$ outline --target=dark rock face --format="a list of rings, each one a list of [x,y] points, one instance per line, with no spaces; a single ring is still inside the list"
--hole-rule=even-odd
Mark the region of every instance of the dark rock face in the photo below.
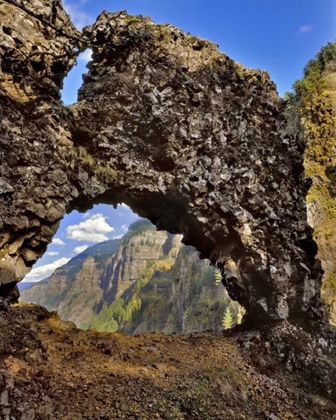
[[[169,25],[156,25],[147,18],[132,17],[123,12],[100,15],[94,25],[85,29],[82,35],[77,33],[59,6],[56,21],[64,30],[58,32],[6,2],[0,2],[0,21],[5,23],[0,31],[1,66],[0,101],[2,111],[0,144],[2,169],[0,188],[0,293],[6,295],[44,252],[65,212],[77,209],[84,211],[97,202],[115,204],[123,201],[141,216],[148,218],[160,229],[184,235],[183,243],[194,245],[201,254],[222,269],[225,284],[231,296],[246,307],[248,320],[259,322],[286,319],[311,322],[320,319],[323,313],[320,292],[321,268],[316,256],[317,249],[306,221],[305,198],[308,186],[303,176],[302,155],[304,148],[284,132],[283,104],[266,72],[246,69],[219,52],[214,44],[188,35]],[[93,59],[79,94],[79,101],[67,110],[59,99],[59,88],[78,51],[85,44],[93,48]],[[29,34],[34,41],[22,44],[14,40]],[[25,34],[24,18],[31,22]],[[23,2],[33,10],[35,3]],[[39,53],[38,58],[33,54],[37,46]],[[22,68],[20,76],[15,71]]]

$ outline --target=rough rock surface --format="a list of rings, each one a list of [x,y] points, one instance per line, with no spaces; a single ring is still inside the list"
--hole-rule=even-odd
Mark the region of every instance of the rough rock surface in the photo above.
[[[79,35],[59,3],[54,14],[50,2],[34,1],[22,2],[30,13],[6,1],[0,1],[0,115],[1,136],[0,141],[1,161],[0,198],[0,294],[4,296],[11,292],[15,296],[14,284],[23,278],[30,270],[32,265],[45,251],[47,245],[51,240],[66,209],[63,197],[76,195],[76,189],[69,181],[68,170],[71,160],[70,150],[72,150],[71,134],[66,129],[66,117],[67,111],[60,99],[60,90],[64,77],[73,64],[77,53],[75,48],[78,43],[74,38]],[[34,13],[39,15],[39,20],[34,17]],[[41,18],[50,24],[41,23]],[[57,32],[54,27],[63,28]]]
[[[133,17],[124,12],[112,14],[102,13],[92,27],[86,28],[82,35],[75,30],[59,3],[52,9],[47,1],[23,2],[29,13],[6,1],[0,2],[0,49],[2,57],[0,91],[1,117],[0,250],[0,295],[16,297],[15,283],[22,279],[50,242],[64,213],[74,209],[85,210],[97,202],[115,204],[123,201],[141,216],[149,218],[160,229],[183,234],[184,243],[194,245],[202,255],[223,270],[224,282],[231,296],[246,308],[248,320],[256,323],[287,319],[309,323],[322,317],[323,310],[320,295],[321,270],[316,255],[317,249],[306,221],[305,198],[308,186],[303,176],[302,156],[303,146],[284,133],[283,104],[266,72],[246,69],[218,51],[216,45],[189,35],[169,25],[155,25],[149,18]],[[82,45],[93,48],[93,59],[79,94],[79,102],[68,109],[59,100],[59,86]]]

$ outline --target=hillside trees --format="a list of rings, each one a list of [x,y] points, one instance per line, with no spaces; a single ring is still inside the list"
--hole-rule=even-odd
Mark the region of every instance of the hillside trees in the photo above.
[[[192,247],[183,246],[180,251],[176,260],[168,258],[148,262],[146,268],[137,281],[126,291],[122,297],[116,300],[109,305],[105,304],[99,313],[92,318],[86,327],[104,331],[114,331],[119,330],[127,333],[152,331],[175,332],[184,332],[201,331],[207,329],[221,330],[223,328],[230,328],[241,322],[244,311],[237,302],[231,301],[220,282],[221,276],[220,272],[207,263],[199,261]]]

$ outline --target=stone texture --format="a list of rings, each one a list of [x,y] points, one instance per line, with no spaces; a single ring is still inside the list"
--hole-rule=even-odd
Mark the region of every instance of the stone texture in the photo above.
[[[222,270],[229,295],[246,307],[248,320],[255,323],[286,319],[309,323],[323,318],[323,307],[320,298],[321,267],[316,257],[317,248],[312,238],[312,229],[307,225],[305,198],[309,184],[304,178],[302,162],[303,145],[284,132],[283,101],[279,98],[267,72],[245,68],[217,50],[217,45],[186,34],[170,25],[155,25],[149,18],[133,17],[124,12],[112,14],[102,13],[92,27],[87,27],[80,36],[58,3],[56,17],[50,19],[50,2],[42,1],[44,23],[5,1],[0,1],[0,39],[1,65],[0,102],[2,111],[0,144],[3,186],[9,185],[0,196],[0,220],[1,238],[7,238],[0,251],[0,285],[10,278],[13,284],[24,276],[24,270],[14,268],[23,250],[31,249],[42,254],[56,231],[62,215],[74,209],[84,211],[97,202],[113,204],[124,202],[142,217],[147,217],[160,229],[183,234],[183,242],[195,246],[204,258],[208,258]],[[89,45],[93,50],[93,59],[79,94],[79,101],[68,109],[63,106],[59,93],[63,78],[73,63],[78,49]],[[22,2],[31,11],[41,11],[40,2]],[[64,29],[56,31],[45,22],[48,18]],[[12,255],[7,250],[14,244],[22,243]]]

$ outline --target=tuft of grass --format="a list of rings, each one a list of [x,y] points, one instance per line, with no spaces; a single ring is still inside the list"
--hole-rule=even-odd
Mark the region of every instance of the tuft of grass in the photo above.
[[[107,178],[116,178],[118,173],[116,170],[110,167],[106,166],[99,165],[94,169],[96,169],[95,171],[98,176],[101,176]]]
[[[141,17],[137,16],[127,15],[124,20],[128,25],[135,25],[133,24],[141,23],[142,21]]]
[[[78,152],[79,160],[84,163],[91,167],[96,165],[96,161],[94,157],[91,155],[89,153],[84,146],[79,146],[78,148]]]

